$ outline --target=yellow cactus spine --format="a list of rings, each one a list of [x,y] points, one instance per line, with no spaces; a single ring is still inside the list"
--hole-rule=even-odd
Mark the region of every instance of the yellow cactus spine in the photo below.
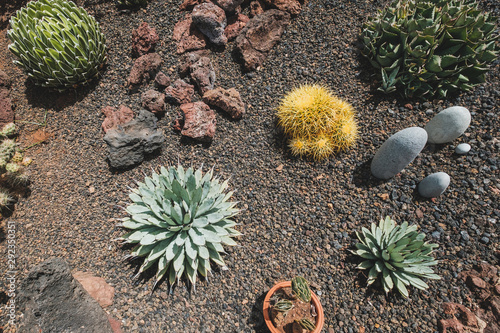
[[[303,85],[294,89],[283,98],[277,112],[278,124],[283,128],[284,132],[290,139],[289,145],[293,155],[307,155],[316,160],[322,160],[336,152],[348,149],[354,145],[358,136],[357,123],[352,105],[336,97],[326,88],[320,85]]]

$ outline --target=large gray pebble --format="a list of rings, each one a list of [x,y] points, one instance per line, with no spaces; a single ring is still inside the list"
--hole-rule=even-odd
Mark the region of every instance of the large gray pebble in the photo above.
[[[469,144],[465,143],[461,143],[456,147],[455,152],[456,153],[460,155],[466,154],[467,153],[471,150],[471,146]]]
[[[471,115],[468,109],[458,106],[453,106],[442,111],[429,121],[425,127],[428,134],[428,142],[430,143],[439,144],[451,142],[463,134],[468,127],[471,121]]]
[[[423,128],[417,127],[411,127],[400,131],[390,137],[379,149],[372,160],[371,167],[371,172],[376,178],[383,179],[389,179],[398,173],[411,163],[424,147],[428,138],[427,133]]]
[[[430,175],[426,177],[420,182],[418,186],[418,190],[419,194],[423,197],[429,198],[433,198],[439,196],[446,190],[450,183],[450,178],[448,174],[444,172],[438,172]]]

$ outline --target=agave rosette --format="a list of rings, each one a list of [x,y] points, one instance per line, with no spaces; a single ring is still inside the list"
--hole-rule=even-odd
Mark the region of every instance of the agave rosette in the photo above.
[[[496,25],[496,18],[479,10],[477,1],[470,0],[401,0],[394,2],[365,23],[361,38],[363,45],[362,54],[367,57],[372,65],[380,71],[381,86],[377,89],[386,93],[390,93],[397,90],[409,97],[431,98],[435,95],[445,97],[452,92],[461,90],[468,91],[478,84],[485,82],[485,73],[489,70],[487,65],[497,58],[499,49],[497,43],[498,35],[495,31]]]
[[[211,271],[210,260],[224,267],[224,261],[220,254],[224,252],[223,245],[233,246],[237,244],[232,238],[242,234],[233,228],[237,225],[232,219],[239,211],[235,206],[236,202],[228,201],[234,192],[225,192],[229,181],[220,182],[218,178],[213,178],[213,169],[203,175],[201,169],[194,171],[191,167],[185,170],[179,165],[178,167],[162,168],[159,174],[153,173],[151,177],[146,177],[144,183],[139,183],[129,196],[133,202],[125,210],[131,215],[123,220],[122,226],[132,230],[121,238],[128,243],[137,244],[131,252],[130,258],[145,257],[137,276],[157,262],[156,284],[166,275],[171,286],[185,274],[195,288],[198,271],[204,277]]]
[[[25,69],[28,76],[34,80],[36,84],[46,87],[51,87],[63,90],[81,84],[85,84],[97,75],[100,68],[106,60],[106,49],[105,38],[96,20],[83,9],[76,6],[73,2],[64,0],[39,0],[29,2],[26,7],[19,10],[10,20],[10,29],[7,33],[12,42],[9,46],[10,51],[19,58],[13,62]]]
[[[357,250],[352,252],[365,259],[357,268],[362,269],[369,269],[367,284],[370,285],[376,281],[378,276],[381,276],[381,282],[386,293],[395,287],[403,296],[408,297],[408,291],[406,287],[410,285],[423,290],[429,287],[421,278],[434,279],[440,279],[430,267],[438,263],[430,254],[438,245],[424,242],[425,234],[417,232],[417,225],[409,226],[407,222],[398,225],[389,217],[380,220],[378,227],[375,223],[371,223],[371,231],[363,227],[361,233],[356,232],[358,239],[362,242],[356,244]]]

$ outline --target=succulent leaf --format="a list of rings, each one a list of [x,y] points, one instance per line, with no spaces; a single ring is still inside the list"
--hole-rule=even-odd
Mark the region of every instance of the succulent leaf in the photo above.
[[[385,93],[400,91],[407,97],[417,97],[428,99],[435,96],[444,97],[455,91],[463,90],[468,91],[485,80],[484,73],[488,71],[488,65],[497,58],[500,50],[497,42],[499,35],[495,32],[496,18],[486,13],[481,13],[475,0],[399,0],[393,2],[376,16],[368,19],[360,37],[362,44],[362,53],[379,73],[381,83],[378,89]]]
[[[315,323],[314,323],[310,320],[306,318],[302,318],[304,319],[296,320],[296,321],[300,326],[302,328],[308,331],[314,331],[316,328]]]
[[[369,285],[373,284],[380,275],[382,285],[386,293],[395,287],[403,296],[408,297],[408,291],[405,286],[411,285],[419,289],[425,289],[429,286],[420,278],[440,279],[430,267],[438,263],[430,254],[437,245],[424,242],[425,234],[418,233],[415,225],[409,226],[407,222],[398,225],[389,217],[385,217],[378,225],[372,222],[370,230],[363,227],[361,233],[357,232],[356,234],[361,243],[355,244],[358,250],[352,252],[365,259],[357,268],[362,269],[369,269],[367,283]]]
[[[62,0],[38,0],[29,2],[26,7],[19,10],[10,20],[11,29],[6,33],[12,42],[9,46],[10,51],[19,58],[15,63],[23,68],[29,77],[33,79],[37,85],[63,90],[87,83],[97,75],[99,70],[106,60],[106,46],[105,37],[95,19],[82,8],[78,8],[72,1]]]
[[[222,244],[233,246],[237,244],[232,238],[241,234],[232,228],[237,224],[230,219],[240,211],[234,207],[234,203],[227,201],[231,198],[224,191],[228,184],[220,186],[218,179],[212,179],[212,172],[207,173],[211,177],[203,177],[200,169],[193,171],[192,167],[185,170],[179,166],[167,169],[162,166],[160,174],[153,173],[151,177],[146,177],[143,183],[138,183],[138,187],[129,196],[133,202],[125,209],[130,216],[123,219],[122,227],[132,230],[121,237],[125,242],[138,244],[130,254],[134,257],[146,257],[139,274],[146,270],[154,264],[158,263],[155,285],[166,275],[171,285],[185,275],[195,288],[197,272],[205,276],[211,270],[209,261],[225,265],[221,255],[224,251]],[[200,195],[195,196],[191,193],[201,193],[204,188],[208,192],[204,200]],[[197,210],[196,215],[191,212]]]
[[[303,302],[307,303],[311,301],[311,292],[309,288],[309,284],[307,280],[303,277],[297,276],[291,280],[291,282],[292,294],[296,297]]]

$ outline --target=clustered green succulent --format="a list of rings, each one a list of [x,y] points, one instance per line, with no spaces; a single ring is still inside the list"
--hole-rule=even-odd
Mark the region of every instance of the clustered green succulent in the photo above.
[[[147,4],[148,0],[117,0],[117,2],[118,6],[129,7],[144,6]]]
[[[356,232],[358,239],[362,242],[356,244],[357,250],[352,252],[365,259],[357,268],[362,269],[370,269],[367,282],[369,286],[376,281],[378,276],[381,276],[381,281],[385,292],[389,292],[395,286],[403,296],[408,297],[408,291],[406,287],[410,285],[423,290],[429,287],[421,278],[440,279],[430,267],[438,263],[430,254],[438,245],[424,242],[425,234],[417,232],[417,225],[410,226],[405,222],[399,226],[389,217],[380,220],[378,227],[375,223],[371,223],[371,231],[363,227],[361,234]]]
[[[292,294],[297,298],[303,302],[307,303],[311,301],[311,292],[310,290],[308,281],[304,278],[299,276],[292,278],[291,282]]]
[[[361,37],[363,45],[362,53],[380,73],[381,85],[378,89],[386,93],[396,91],[403,92],[405,96],[412,97],[430,98],[436,96],[446,97],[449,93],[460,90],[469,91],[476,85],[484,82],[489,63],[498,57],[499,48],[496,42],[498,35],[495,31],[496,18],[480,11],[476,0],[402,0],[394,2],[365,24]]]
[[[11,138],[16,132],[16,127],[14,123],[7,123],[0,131],[0,174],[10,188],[12,188],[20,185],[24,185],[28,182],[28,178],[23,172],[22,166],[18,163],[22,161],[22,156],[20,152],[16,152],[17,148],[15,140]],[[9,190],[6,188],[0,188],[0,208],[8,207],[14,200],[10,194]]]
[[[274,309],[279,312],[287,312],[293,308],[293,304],[291,300],[285,299],[280,299],[273,305],[273,309]]]
[[[12,43],[8,48],[19,58],[13,62],[25,69],[27,74],[38,85],[55,88],[62,90],[87,83],[97,75],[99,70],[106,60],[106,49],[105,38],[96,20],[83,9],[76,6],[72,1],[60,0],[39,0],[29,2],[26,7],[19,10],[10,20],[10,29],[7,33]]]
[[[228,185],[228,180],[220,183],[218,178],[213,178],[213,169],[202,175],[201,168],[194,171],[191,167],[186,170],[180,165],[178,167],[162,168],[159,174],[153,173],[151,177],[146,177],[144,183],[138,183],[138,187],[129,196],[133,202],[126,209],[130,216],[123,219],[122,226],[132,230],[121,238],[127,243],[137,244],[131,253],[130,258],[145,257],[144,262],[140,268],[137,276],[157,262],[156,285],[166,273],[171,286],[185,274],[195,288],[197,272],[206,277],[211,270],[210,260],[220,265],[225,265],[220,253],[224,252],[223,245],[235,246],[236,242],[231,238],[242,234],[233,228],[237,225],[231,218],[239,212],[235,202],[228,202],[233,192],[224,193]]]

